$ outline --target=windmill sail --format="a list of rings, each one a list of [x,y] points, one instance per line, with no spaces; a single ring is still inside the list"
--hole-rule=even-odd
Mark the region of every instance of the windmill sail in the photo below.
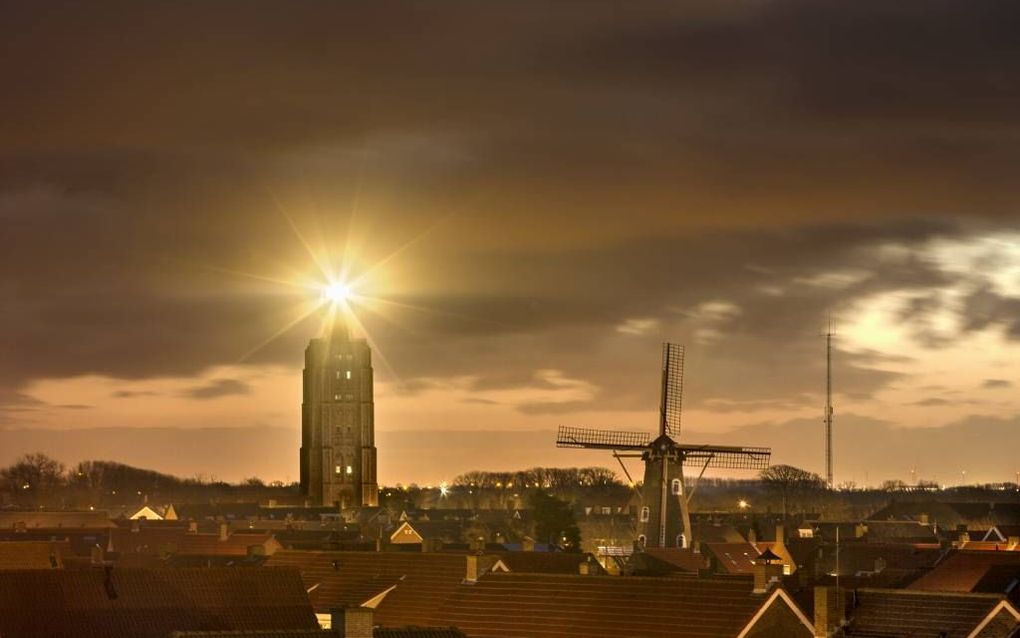
[[[706,466],[710,468],[759,470],[768,468],[772,449],[765,447],[716,446],[710,445],[682,445],[677,447],[683,452],[683,464],[694,466]]]
[[[613,431],[565,426],[560,426],[557,437],[557,447],[566,448],[584,448],[622,450],[643,450],[648,446],[652,439],[647,433],[631,431]]]
[[[675,439],[680,436],[682,418],[683,381],[685,348],[681,345],[667,342],[663,344],[663,372],[662,405],[662,433]]]

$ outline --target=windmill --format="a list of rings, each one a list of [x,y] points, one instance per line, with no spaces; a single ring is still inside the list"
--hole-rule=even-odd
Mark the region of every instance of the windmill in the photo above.
[[[684,346],[664,342],[663,348],[659,424],[657,436],[635,431],[614,431],[564,426],[560,426],[557,438],[557,447],[611,450],[630,479],[621,458],[640,457],[645,463],[643,505],[639,519],[644,545],[650,547],[685,547],[693,541],[689,505],[693,492],[685,488],[683,466],[700,467],[699,480],[708,468],[760,470],[768,467],[771,452],[770,448],[682,444],[678,442],[681,428],[684,356]]]

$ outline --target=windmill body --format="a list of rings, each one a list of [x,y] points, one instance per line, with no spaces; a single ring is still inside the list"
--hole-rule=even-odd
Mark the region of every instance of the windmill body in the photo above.
[[[685,465],[700,468],[699,478],[709,467],[728,469],[763,469],[768,466],[771,452],[769,448],[682,444],[678,442],[681,426],[684,348],[676,344],[664,343],[663,350],[662,385],[658,433],[654,437],[643,432],[617,431],[561,426],[557,438],[557,447],[611,450],[616,458],[640,457],[645,465],[641,512],[639,518],[640,542],[647,547],[684,547],[694,542],[689,507],[692,490],[688,490],[683,471]]]

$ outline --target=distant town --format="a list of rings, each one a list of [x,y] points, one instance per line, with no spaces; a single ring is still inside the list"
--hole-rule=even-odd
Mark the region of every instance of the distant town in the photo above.
[[[945,488],[930,482],[888,481],[878,489],[831,486],[831,481],[798,467],[769,463],[769,449],[683,444],[680,430],[683,347],[663,345],[660,432],[654,435],[563,427],[557,436],[560,446],[590,448],[641,461],[646,469],[640,481],[603,467],[524,469],[516,472],[472,471],[441,485],[377,486],[375,475],[373,376],[370,346],[338,322],[332,331],[310,342],[305,355],[300,483],[265,483],[255,476],[236,484],[185,479],[109,461],[82,461],[69,468],[41,452],[27,455],[0,473],[0,600],[53,591],[63,600],[59,613],[42,613],[36,603],[0,606],[0,636],[311,636],[377,637],[688,636],[1012,636],[1020,627],[1020,485],[1010,483]],[[743,478],[704,478],[708,466],[743,471]]]

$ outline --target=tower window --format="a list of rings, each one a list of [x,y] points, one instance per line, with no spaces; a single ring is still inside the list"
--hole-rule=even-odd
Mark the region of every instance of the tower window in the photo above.
[[[681,495],[681,483],[680,479],[673,479],[671,485],[671,491],[673,495]]]
[[[650,517],[650,511],[648,507],[642,507],[640,513],[640,522],[648,522]]]

